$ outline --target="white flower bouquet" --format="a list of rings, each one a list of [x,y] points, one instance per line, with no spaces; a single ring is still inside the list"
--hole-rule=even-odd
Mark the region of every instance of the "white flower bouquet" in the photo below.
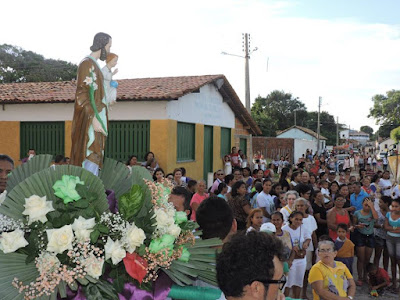
[[[168,277],[170,282],[163,281],[163,289],[168,292],[172,283],[182,286],[189,285],[197,278],[215,285],[215,250],[209,247],[219,246],[221,241],[217,239],[206,240],[194,239],[201,231],[193,233],[198,224],[187,220],[185,213],[176,211],[168,201],[164,190],[153,183],[147,169],[134,167],[131,176],[125,166],[112,160],[106,159],[101,175],[97,177],[84,169],[74,166],[58,166],[49,168],[51,155],[39,155],[15,170],[9,179],[6,196],[0,207],[1,220],[0,227],[0,299],[54,299],[58,298],[95,299],[118,299],[121,292],[154,294],[155,284],[160,276]],[[115,199],[106,196],[106,190],[111,191]]]

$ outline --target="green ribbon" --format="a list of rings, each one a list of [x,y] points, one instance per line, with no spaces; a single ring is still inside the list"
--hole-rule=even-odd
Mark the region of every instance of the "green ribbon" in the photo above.
[[[175,223],[179,225],[180,224],[189,221],[187,220],[187,216],[186,212],[178,211],[176,211],[175,213],[174,220],[175,218]]]
[[[190,258],[190,253],[186,247],[184,246],[179,247],[182,249],[182,253],[180,257],[177,259],[184,262],[188,262]]]
[[[64,204],[81,199],[81,197],[76,190],[76,185],[79,184],[83,185],[85,183],[77,176],[67,175],[63,175],[61,180],[56,181],[53,187],[56,196],[64,200]]]
[[[168,296],[173,299],[177,299],[198,300],[215,300],[220,298],[222,293],[221,290],[216,287],[214,288],[208,287],[186,286],[182,287],[174,284],[172,286]]]
[[[159,252],[164,249],[169,250],[169,255],[173,254],[172,253],[173,248],[175,239],[175,237],[171,235],[165,234],[160,238],[152,240],[149,246],[150,253],[155,253]]]
[[[95,92],[93,85],[94,81],[94,77],[93,76],[94,72],[92,71],[90,71],[90,75],[93,81],[90,85],[89,90],[89,94],[90,102],[96,118],[100,123],[103,129],[107,136],[107,130],[104,123],[99,115],[95,102],[94,95],[94,90]]]

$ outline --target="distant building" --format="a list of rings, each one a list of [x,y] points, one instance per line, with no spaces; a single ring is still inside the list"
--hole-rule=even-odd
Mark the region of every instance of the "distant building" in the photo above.
[[[387,138],[380,142],[377,146],[377,148],[380,153],[383,152],[387,153],[393,149],[396,145],[395,141],[390,138]]]
[[[277,138],[289,138],[294,139],[294,163],[305,153],[307,149],[313,150],[313,153],[316,153],[318,146],[318,134],[315,132],[307,128],[295,125],[282,131],[277,131]],[[324,150],[326,146],[326,142],[327,138],[321,135],[319,136],[320,144],[320,148],[319,146],[320,151]]]
[[[340,139],[343,140],[353,140],[358,142],[362,145],[366,145],[369,140],[369,134],[366,133],[361,131],[352,130],[346,129],[348,130],[344,130],[340,131]]]

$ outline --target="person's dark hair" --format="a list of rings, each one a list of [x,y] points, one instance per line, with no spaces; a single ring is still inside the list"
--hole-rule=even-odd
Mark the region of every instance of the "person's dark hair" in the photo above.
[[[254,169],[252,173],[253,175],[253,176],[257,174],[258,173],[258,169]]]
[[[286,167],[285,167],[283,168],[282,168],[280,177],[279,182],[283,182],[281,181],[286,180],[287,174],[289,173],[290,169]]]
[[[293,172],[291,177],[291,181],[295,181],[293,180],[300,174],[302,173],[300,171],[296,171],[294,172]]]
[[[223,189],[227,187],[227,184],[223,182],[222,182],[220,183],[219,183],[218,187],[215,191],[215,194],[218,195],[222,192]]]
[[[216,237],[222,240],[227,236],[230,231],[232,227],[233,219],[234,219],[232,210],[228,204],[222,197],[212,196],[202,201],[198,208],[196,212],[196,219],[202,231],[202,239],[208,239]]]
[[[158,168],[156,169],[155,170],[153,174],[153,180],[156,181],[157,181],[156,174],[157,172],[161,171],[165,177],[165,173],[163,169],[162,168]]]
[[[173,173],[169,173],[165,175],[165,179],[166,178],[171,175],[173,176]]]
[[[131,160],[131,159],[135,157],[135,158],[139,158],[135,155],[131,155],[128,159],[126,163],[126,165],[129,165]]]
[[[377,270],[377,266],[376,265],[372,263],[368,263],[366,267],[367,272],[369,273],[373,271]]]
[[[400,206],[400,197],[392,199],[392,202],[397,202]]]
[[[197,184],[197,181],[192,179],[188,181],[187,186],[189,188],[191,188]]]
[[[231,192],[232,197],[234,197],[240,194],[238,194],[238,189],[243,185],[244,185],[246,184],[242,181],[237,181],[237,183],[236,181],[232,187],[232,191]]]
[[[392,201],[392,198],[389,196],[381,196],[381,200],[386,204],[389,206],[387,207],[389,207]]]
[[[186,174],[186,169],[184,167],[180,167],[180,168],[182,172],[182,173],[183,178]]]
[[[327,173],[325,172],[321,172],[319,176],[320,179]]]
[[[14,166],[14,162],[12,158],[9,156],[4,154],[0,154],[0,161],[7,161],[13,165],[11,166]]]
[[[271,182],[272,185],[272,179],[270,178],[265,178],[262,183],[263,185],[267,182]]]
[[[352,185],[355,185],[361,187],[362,186],[361,182],[357,181],[352,183],[354,184]]]
[[[344,223],[339,223],[337,226],[337,230],[340,228],[346,231],[347,233],[348,229],[348,225]]]
[[[283,214],[281,212],[277,211],[271,214],[271,219],[272,217],[272,216],[276,215],[279,216],[283,221],[284,219]]]
[[[297,185],[296,184],[295,190],[298,192],[300,196],[303,195],[312,190],[312,189],[309,185],[301,183]]]
[[[379,178],[380,180],[380,176],[377,174],[375,174],[372,178],[371,182],[376,182]]]
[[[184,203],[184,209],[187,210],[191,211],[190,203],[192,195],[190,193],[186,188],[179,186],[177,186],[172,189],[171,194],[179,196],[183,196],[185,198]]]
[[[256,182],[254,186],[255,190],[256,191],[254,191],[250,194],[250,198],[253,198],[256,193],[261,193],[263,190],[263,186],[261,182],[262,181],[257,181],[259,182]]]
[[[153,152],[150,151],[146,153],[144,157],[144,161],[147,162],[148,158],[148,155],[151,154],[153,155],[153,158],[155,158],[155,156]]]
[[[344,185],[339,185],[339,191],[338,189],[339,193],[343,187],[348,187],[348,185],[346,184],[342,184]]]
[[[173,174],[174,177],[177,172],[181,172],[182,175],[182,171],[181,168],[176,168],[174,169],[172,174]]]
[[[288,220],[289,224],[292,224],[291,219],[297,215],[302,215],[300,216],[304,217],[304,214],[302,212],[298,211],[293,211],[289,216]]]
[[[365,172],[367,170],[364,168],[360,168],[359,173],[360,178],[362,176],[362,172]]]
[[[284,247],[281,241],[274,236],[261,232],[252,231],[247,234],[243,233],[235,234],[230,241],[224,244],[222,251],[217,257],[217,263],[216,268],[218,285],[226,297],[239,297],[243,296],[243,291],[245,286],[250,284],[255,281],[267,281],[273,278],[275,270],[275,266],[273,260],[275,256],[283,260]],[[267,291],[269,284],[264,284]]]
[[[230,174],[229,174],[225,176],[224,180],[227,185],[229,185],[230,182],[234,179],[234,175]]]
[[[232,174],[238,171],[242,174],[242,169],[240,167],[236,167],[232,170]]]
[[[55,158],[54,162],[57,163],[63,162],[64,160],[64,156],[60,154],[58,155],[56,155]]]
[[[105,33],[101,32],[98,32],[94,37],[93,44],[90,48],[91,52],[95,52],[101,49],[100,60],[105,61],[107,57],[107,50],[106,52],[105,47],[109,42],[109,41],[111,38],[111,36]]]
[[[269,194],[276,196],[278,196],[275,190],[276,190],[277,187],[280,186],[282,187],[280,183],[276,183],[274,184],[273,185],[271,191],[271,193]]]
[[[325,234],[323,235],[322,235],[319,237],[318,242],[325,241],[327,241],[334,242],[330,236],[326,234]]]
[[[251,169],[248,167],[244,167],[242,170],[243,173],[243,170],[247,170],[249,173],[250,175],[251,173]]]
[[[334,184],[338,186],[338,189],[340,185],[339,184],[337,181],[333,181],[329,184],[329,188],[330,190],[333,184],[334,186]]]

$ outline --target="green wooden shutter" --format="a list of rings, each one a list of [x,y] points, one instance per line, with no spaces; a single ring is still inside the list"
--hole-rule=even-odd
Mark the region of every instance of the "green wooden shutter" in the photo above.
[[[105,150],[105,156],[119,161],[126,162],[131,155],[137,155],[139,161],[143,161],[145,154],[149,151],[150,145],[150,121],[110,121],[109,124],[109,136],[108,134]]]
[[[242,150],[244,154],[248,155],[247,154],[247,139],[243,138],[240,138],[240,146],[239,150]]]
[[[51,154],[54,156],[59,154],[64,155],[65,153],[65,122],[20,122],[20,158],[25,158],[29,149],[35,149],[37,154]]]
[[[229,128],[225,128],[221,127],[221,144],[220,153],[221,157],[222,157],[230,153],[231,151],[231,129]]]
[[[195,160],[195,124],[186,123],[178,122],[177,127],[177,161],[181,162],[184,161],[191,161]]]

